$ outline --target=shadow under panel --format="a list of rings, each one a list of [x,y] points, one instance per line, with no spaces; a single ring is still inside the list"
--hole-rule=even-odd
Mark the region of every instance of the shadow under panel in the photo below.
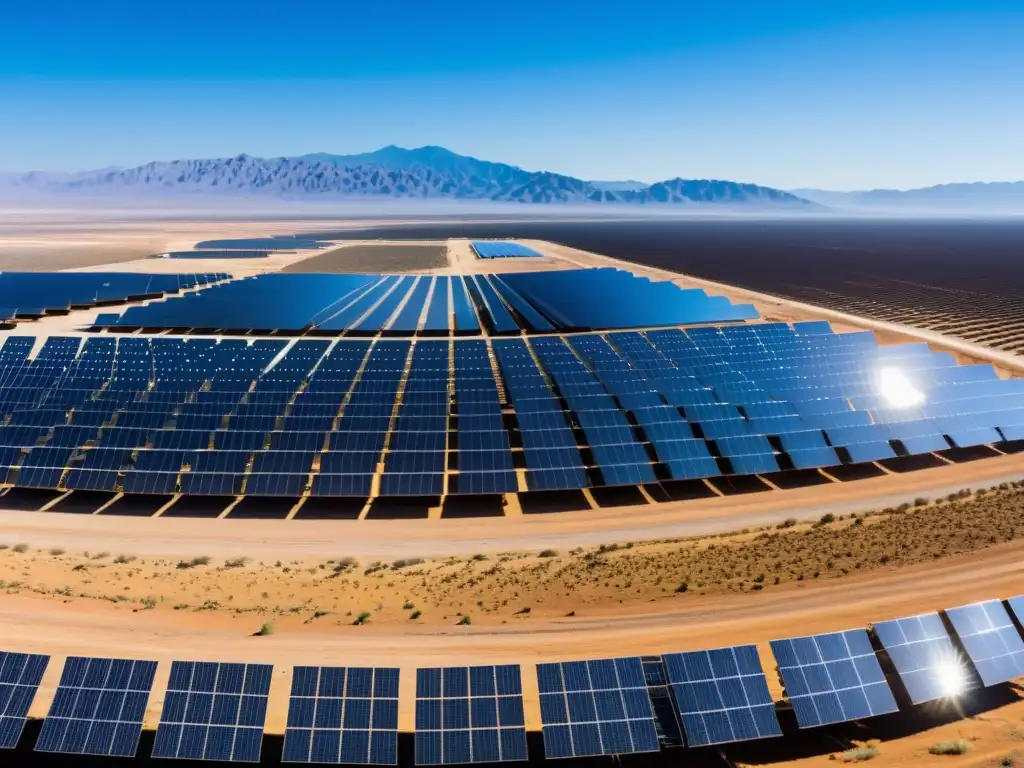
[[[183,495],[160,516],[165,517],[183,517],[206,518],[216,518],[234,501],[234,497],[217,496]]]
[[[73,491],[70,495],[66,496],[51,507],[50,511],[69,513],[90,514],[95,512],[115,497],[115,493],[96,491]]]
[[[250,519],[285,519],[297,502],[299,498],[289,497],[268,497],[245,496],[230,512],[227,517],[231,519],[245,518]]]
[[[28,511],[36,511],[66,492],[49,489],[15,488],[10,488],[0,499],[0,506],[9,510]]]
[[[99,513],[103,515],[146,516],[152,516],[174,498],[170,495],[156,494],[124,494]]]

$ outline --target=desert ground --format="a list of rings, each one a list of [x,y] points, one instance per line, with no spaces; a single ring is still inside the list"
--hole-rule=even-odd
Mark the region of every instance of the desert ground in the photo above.
[[[300,506],[288,520],[216,519],[78,514],[0,508],[0,649],[54,654],[31,714],[45,716],[66,654],[145,658],[161,661],[146,723],[155,727],[173,658],[273,662],[275,669],[267,731],[282,732],[292,664],[395,665],[403,668],[401,728],[411,731],[414,671],[419,666],[522,662],[529,728],[540,728],[533,666],[542,661],[670,652],[749,642],[758,644],[774,694],[781,695],[767,643],[773,638],[867,626],[870,622],[1020,593],[1024,568],[1024,453],[936,461],[934,467],[907,472],[880,467],[873,477],[750,494],[712,490],[701,499],[656,499],[647,494],[628,504],[587,493],[585,510],[536,514],[512,502],[500,518],[445,518],[438,512],[421,519],[306,519]],[[829,318],[838,331],[871,329],[883,344],[922,339],[967,361],[989,360],[1006,376],[1020,375],[1017,356],[902,325],[869,320],[547,243],[527,241],[545,257],[481,263],[464,239],[447,242],[443,264],[437,243],[406,244],[392,265],[381,261],[379,241],[350,241],[319,254],[280,254],[265,260],[167,260],[143,258],[151,253],[189,248],[201,239],[295,233],[309,222],[277,221],[49,218],[0,216],[0,268],[224,271],[243,276],[269,270],[314,271],[318,262],[343,271],[473,272],[613,265],[755,304],[766,321]],[[1012,765],[1024,752],[1024,705],[1013,689],[996,705],[965,717],[928,714],[903,729],[873,723],[829,729],[806,749],[798,736],[786,748],[735,752],[735,764],[782,763],[815,766],[861,742],[879,739],[879,766],[944,760],[957,765]],[[84,334],[94,309],[21,325],[5,334]],[[939,758],[928,753],[934,743],[963,738],[971,745],[967,754]],[[345,219],[324,226],[355,226]]]

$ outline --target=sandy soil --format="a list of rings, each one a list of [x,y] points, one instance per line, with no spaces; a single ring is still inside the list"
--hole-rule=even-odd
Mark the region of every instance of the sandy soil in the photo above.
[[[368,272],[411,272],[422,273],[445,272],[448,265],[447,242],[432,242],[412,243],[404,241],[395,244],[365,243],[345,244],[340,247],[316,254],[290,264],[280,271],[289,272],[361,273]]]

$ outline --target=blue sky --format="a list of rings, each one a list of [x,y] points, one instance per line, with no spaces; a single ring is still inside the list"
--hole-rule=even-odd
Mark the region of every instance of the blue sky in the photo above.
[[[5,8],[0,35],[0,170],[77,170],[179,158],[367,151],[386,144],[440,144],[460,153],[593,179],[724,178],[790,188],[813,186],[834,189],[919,186],[954,181],[1024,179],[1024,12],[1017,2],[784,0],[586,2],[401,2],[379,3],[180,0],[165,3],[37,0]]]

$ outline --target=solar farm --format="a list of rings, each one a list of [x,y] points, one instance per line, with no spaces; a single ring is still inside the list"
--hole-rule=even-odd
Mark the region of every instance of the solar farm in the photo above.
[[[1016,706],[1014,681],[1024,676],[1024,605],[1016,511],[988,528],[953,518],[994,487],[1008,499],[1024,475],[1024,380],[1006,358],[833,315],[540,241],[453,239],[423,246],[434,266],[396,274],[372,270],[372,253],[388,243],[352,241],[358,264],[320,273],[325,258],[344,260],[345,243],[241,228],[148,258],[68,272],[0,273],[0,578],[9,604],[0,603],[0,751],[74,766],[82,756],[273,764],[453,765],[617,758],[640,765],[654,757],[722,764],[770,753],[779,764],[798,754],[826,755],[860,735],[961,728],[952,711]],[[917,518],[945,539],[911,558],[905,532]],[[804,568],[800,551],[824,547],[828,564]]]

